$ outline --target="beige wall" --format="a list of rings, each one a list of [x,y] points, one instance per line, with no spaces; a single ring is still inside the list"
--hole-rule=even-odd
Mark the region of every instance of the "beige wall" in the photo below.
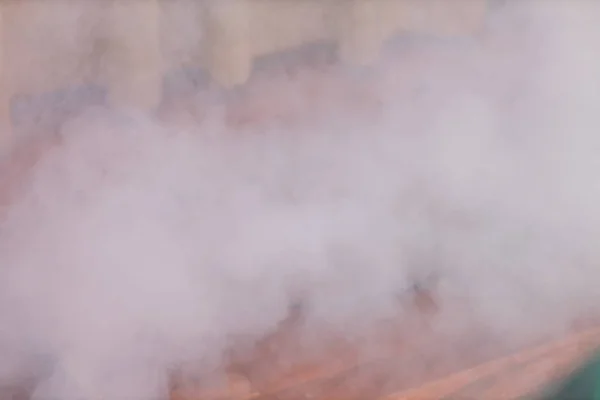
[[[313,41],[328,40],[338,42],[341,59],[351,62],[370,62],[374,60],[382,43],[388,36],[403,30],[431,31],[443,34],[452,34],[475,28],[483,20],[484,0],[223,0],[202,2],[187,0],[130,0],[126,1],[96,0],[5,0],[0,5],[0,65],[0,83],[4,100],[0,102],[0,108],[6,108],[6,99],[14,93],[37,93],[87,81],[96,81],[109,85],[111,101],[120,106],[152,107],[159,101],[162,76],[164,72],[185,64],[203,65],[223,85],[241,84],[249,77],[254,57]],[[7,113],[0,110],[0,118]]]

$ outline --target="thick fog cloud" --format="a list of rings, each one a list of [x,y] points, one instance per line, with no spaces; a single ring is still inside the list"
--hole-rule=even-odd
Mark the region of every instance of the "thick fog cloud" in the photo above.
[[[298,300],[306,305],[308,331],[322,325],[351,337],[361,335],[369,325],[399,313],[398,297],[417,281],[436,275],[441,309],[431,329],[462,333],[465,312],[510,345],[566,329],[577,319],[599,311],[600,180],[598,176],[600,141],[600,53],[600,8],[592,1],[513,2],[491,15],[488,32],[473,42],[444,41],[415,79],[423,89],[418,97],[381,85],[382,111],[377,119],[339,112],[294,128],[269,128],[259,134],[233,134],[225,123],[214,119],[185,128],[173,128],[144,116],[121,118],[90,112],[64,125],[60,144],[47,151],[33,167],[2,216],[0,242],[0,381],[12,381],[33,371],[43,377],[34,394],[35,400],[97,398],[164,398],[167,388],[167,371],[189,362],[204,371],[221,370],[224,353],[241,338],[248,344],[274,331]],[[307,334],[307,347],[320,336]],[[190,40],[182,27],[182,43]]]

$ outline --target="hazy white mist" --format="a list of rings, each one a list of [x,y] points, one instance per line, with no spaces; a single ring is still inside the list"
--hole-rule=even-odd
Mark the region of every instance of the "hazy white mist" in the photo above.
[[[219,369],[224,352],[240,335],[250,342],[272,332],[298,298],[308,305],[308,326],[323,324],[350,336],[361,334],[366,326],[398,312],[397,296],[417,280],[432,274],[439,275],[438,293],[441,309],[431,328],[456,334],[468,329],[463,313],[497,333],[509,345],[565,330],[578,318],[596,314],[600,305],[600,131],[600,5],[586,0],[511,1],[492,15],[486,35],[472,42],[445,40],[430,51],[431,62],[417,75],[420,96],[411,96],[385,83],[378,89],[384,105],[377,118],[339,113],[292,128],[264,128],[260,134],[233,132],[217,116],[200,125],[174,129],[144,116],[122,118],[91,112],[64,125],[61,144],[46,152],[34,167],[0,221],[0,382],[14,380],[33,368],[44,369],[33,399],[162,399],[166,394],[166,371],[179,364],[193,362],[206,370]],[[182,27],[181,43],[191,39]]]

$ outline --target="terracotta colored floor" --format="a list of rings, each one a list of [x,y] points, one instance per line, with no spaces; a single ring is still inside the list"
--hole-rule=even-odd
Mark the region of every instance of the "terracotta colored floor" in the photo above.
[[[233,361],[231,379],[219,390],[207,390],[201,386],[183,389],[174,388],[173,399],[184,400],[233,398],[280,399],[362,399],[389,393],[403,386],[398,386],[398,371],[403,381],[423,379],[424,374],[436,374],[435,368],[417,373],[407,371],[407,362],[411,357],[420,356],[423,349],[416,339],[426,337],[427,322],[436,312],[433,296],[424,292],[415,292],[410,303],[404,305],[412,308],[415,317],[410,320],[405,320],[401,330],[399,325],[387,323],[379,329],[375,329],[371,334],[381,348],[375,357],[366,357],[359,351],[361,344],[347,342],[333,336],[328,340],[324,339],[321,351],[315,352],[315,356],[291,365],[287,356],[282,363],[282,353],[294,348],[302,333],[298,328],[301,322],[301,315],[292,312],[289,319],[272,335],[263,339],[249,356]],[[407,351],[410,345],[417,353]],[[437,367],[443,369],[443,363],[439,362]]]
[[[200,388],[189,391],[173,391],[172,400],[206,400],[229,399],[284,400],[308,399],[325,400],[355,400],[374,399],[397,400],[418,400],[450,398],[471,399],[515,399],[535,391],[555,378],[559,378],[568,372],[592,350],[600,345],[600,329],[576,331],[564,338],[528,348],[507,357],[505,353],[477,354],[475,350],[468,351],[470,340],[460,343],[448,341],[435,343],[436,337],[425,335],[426,339],[418,343],[413,339],[426,333],[415,331],[409,336],[406,331],[397,334],[405,340],[397,340],[385,357],[368,360],[354,358],[350,348],[345,354],[331,354],[330,358],[324,357],[320,365],[301,364],[286,371],[271,364],[272,355],[260,355],[246,366],[246,374],[233,375],[227,387],[217,391],[205,391]],[[262,369],[267,365],[267,376],[262,375],[262,380],[252,376],[253,368]],[[413,370],[413,365],[428,365],[425,369]],[[456,345],[462,349],[461,358],[456,357]],[[281,336],[267,340],[282,340]]]
[[[517,399],[536,392],[555,379],[560,379],[570,372],[592,351],[600,345],[600,328],[593,328],[569,335],[562,339],[531,348],[449,376],[443,379],[385,397],[385,400],[419,400],[444,398],[477,399]]]

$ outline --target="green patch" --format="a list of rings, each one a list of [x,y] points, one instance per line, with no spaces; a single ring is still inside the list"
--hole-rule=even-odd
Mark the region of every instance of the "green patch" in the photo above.
[[[558,383],[547,388],[538,400],[600,400],[600,352],[596,352],[592,358],[565,379]]]

